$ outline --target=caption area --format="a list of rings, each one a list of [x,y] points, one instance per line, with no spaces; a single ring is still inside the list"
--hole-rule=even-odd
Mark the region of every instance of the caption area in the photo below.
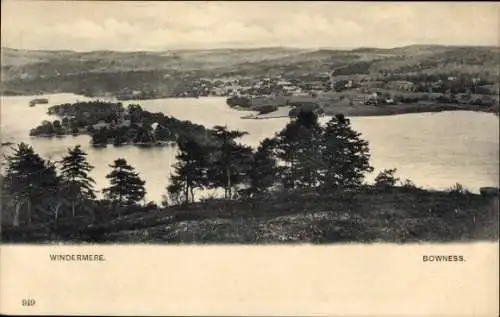
[[[101,262],[105,261],[104,255],[102,254],[49,254],[49,257],[50,261],[57,262]]]
[[[460,255],[423,255],[422,258],[423,262],[465,262],[465,260],[464,256]]]

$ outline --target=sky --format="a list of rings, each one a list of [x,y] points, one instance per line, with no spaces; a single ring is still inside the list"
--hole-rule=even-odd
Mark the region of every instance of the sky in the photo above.
[[[25,49],[90,51],[94,50],[145,51],[160,51],[172,49],[193,49],[240,48],[282,46],[312,48],[341,48],[374,47],[388,48],[414,44],[470,45],[500,45],[500,3],[475,2],[322,2],[318,1],[298,2],[237,2],[231,1],[215,2],[205,1],[195,2],[67,1],[3,0],[1,11],[1,47]]]

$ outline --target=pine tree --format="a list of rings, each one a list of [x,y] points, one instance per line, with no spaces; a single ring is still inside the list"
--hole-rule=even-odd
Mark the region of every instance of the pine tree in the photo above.
[[[81,150],[80,145],[76,145],[73,149],[68,148],[68,154],[62,158],[60,162],[61,166],[61,178],[64,183],[67,197],[71,200],[72,212],[72,216],[75,216],[75,206],[77,202],[86,199],[93,199],[96,197],[94,191],[93,185],[96,182],[87,174],[94,168],[88,163],[86,158],[87,154]]]
[[[110,181],[111,186],[102,190],[103,192],[108,199],[119,205],[132,205],[137,203],[145,197],[145,189],[144,187],[145,183],[138,175],[138,174],[132,166],[128,165],[126,160],[122,158],[119,158],[111,165],[112,171],[106,176]]]
[[[278,159],[285,163],[285,166],[280,166],[280,173],[286,188],[292,188],[317,185],[318,181],[321,164],[320,146],[321,142],[321,128],[319,125],[317,115],[311,111],[299,111],[297,115],[297,119],[291,122],[281,131],[276,136],[274,140],[275,146],[274,152]]]
[[[253,193],[260,193],[264,192],[275,184],[275,180],[277,171],[277,163],[275,158],[272,152],[272,148],[274,145],[272,140],[265,138],[260,144],[260,145],[255,153],[254,152],[251,168],[249,175],[250,179],[250,191]]]
[[[9,223],[15,226],[19,225],[16,213],[17,202],[13,194],[10,192],[8,184],[4,175],[0,174],[0,182],[1,186],[0,193],[0,206],[1,214],[0,212],[1,219],[1,223],[5,223],[3,224]]]
[[[46,176],[49,181],[49,184],[44,186],[44,192],[42,200],[38,202],[37,207],[37,213],[41,216],[46,215],[50,215],[50,219],[56,220],[57,222],[59,215],[59,209],[64,203],[66,199],[66,192],[61,177],[56,175],[56,163],[49,161],[46,162],[47,171]]]
[[[279,167],[281,177],[285,188],[295,188],[297,175],[296,171],[297,167],[297,155],[300,145],[300,141],[301,127],[295,121],[287,124],[287,126],[280,132],[276,136],[274,140],[276,146],[274,152],[277,158],[286,165]]]
[[[250,164],[252,156],[252,151],[249,147],[236,143],[235,139],[240,138],[248,133],[235,130],[234,131],[228,130],[226,126],[215,126],[213,129],[217,144],[217,148],[214,153],[215,161],[210,165],[209,174],[209,178],[211,182],[211,187],[223,187],[225,193],[224,197],[231,199],[233,195],[232,190],[233,188],[244,181],[244,175],[247,175],[250,168]]]
[[[382,171],[376,176],[374,180],[375,182],[375,186],[380,188],[387,189],[395,186],[398,181],[399,183],[400,179],[395,176],[397,169],[393,168],[394,169],[386,169]]]
[[[44,160],[36,153],[32,147],[24,143],[20,143],[11,156],[7,156],[8,167],[7,168],[4,186],[12,195],[16,203],[16,209],[13,222],[15,226],[19,224],[20,208],[26,203],[27,221],[30,222],[35,218],[39,218],[44,215],[33,214],[33,209],[37,204],[41,204],[49,196],[54,195],[58,192],[59,182],[54,165]]]
[[[328,122],[323,134],[323,141],[324,147],[322,156],[325,166],[325,173],[322,179],[326,185],[332,187],[340,187],[359,186],[364,178],[364,173],[374,171],[369,163],[370,155],[369,153],[368,142],[360,138],[361,134],[353,130],[350,125],[350,120],[341,115],[337,115]]]
[[[299,136],[299,145],[297,153],[297,168],[296,177],[298,186],[311,188],[320,184],[321,176],[323,172],[324,166],[321,153],[322,151],[322,142],[321,144],[322,129],[319,124],[317,115],[311,111],[301,111],[298,115],[297,123],[300,127]]]
[[[194,188],[204,188],[207,184],[208,156],[207,148],[201,145],[197,142],[191,139],[184,139],[182,138],[178,140],[178,152],[176,156],[176,162],[173,167],[175,172],[170,176],[170,184],[167,188],[167,190],[171,196],[183,196],[184,203],[188,204],[190,201],[194,201]]]

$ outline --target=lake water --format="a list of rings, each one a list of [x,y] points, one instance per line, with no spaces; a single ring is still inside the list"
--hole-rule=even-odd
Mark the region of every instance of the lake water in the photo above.
[[[380,170],[388,168],[398,168],[397,176],[403,179],[408,178],[421,187],[440,189],[447,188],[458,182],[476,193],[481,186],[498,186],[499,170],[499,118],[491,114],[461,111],[428,113],[373,117],[352,117],[351,122],[354,129],[360,132],[365,139],[369,141],[372,158],[371,162],[376,170],[366,178],[370,182]],[[90,147],[88,136],[67,136],[63,138],[31,138],[28,131],[46,119],[56,119],[46,114],[48,107],[55,104],[93,99],[71,94],[45,95],[49,100],[49,104],[29,107],[29,102],[34,96],[1,97],[1,114],[0,121],[2,142],[18,142],[23,141],[31,144],[45,159],[58,160],[65,153],[67,148],[79,144],[88,154],[88,161],[96,167],[92,172],[98,190],[109,185],[105,177],[110,171],[109,165],[118,157],[126,158],[146,182],[147,200],[160,201],[167,185],[172,166],[175,162],[176,147],[170,147],[145,149],[132,146],[97,148]],[[224,97],[208,97],[196,99],[188,99],[184,98],[132,101],[123,102],[125,106],[136,102],[148,111],[159,112],[184,120],[188,120],[209,127],[216,125],[226,125],[230,128],[250,132],[240,142],[256,147],[263,138],[272,136],[286,125],[288,118],[281,118],[258,120],[240,119],[251,112],[236,111],[226,105]],[[327,121],[329,117],[322,117],[321,122]]]

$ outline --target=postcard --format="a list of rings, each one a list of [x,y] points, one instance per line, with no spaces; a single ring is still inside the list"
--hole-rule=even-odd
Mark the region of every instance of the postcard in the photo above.
[[[5,314],[112,315],[343,316],[499,316],[499,107],[500,5],[496,3],[429,2],[219,1],[5,1],[1,11],[1,189],[0,312]]]

